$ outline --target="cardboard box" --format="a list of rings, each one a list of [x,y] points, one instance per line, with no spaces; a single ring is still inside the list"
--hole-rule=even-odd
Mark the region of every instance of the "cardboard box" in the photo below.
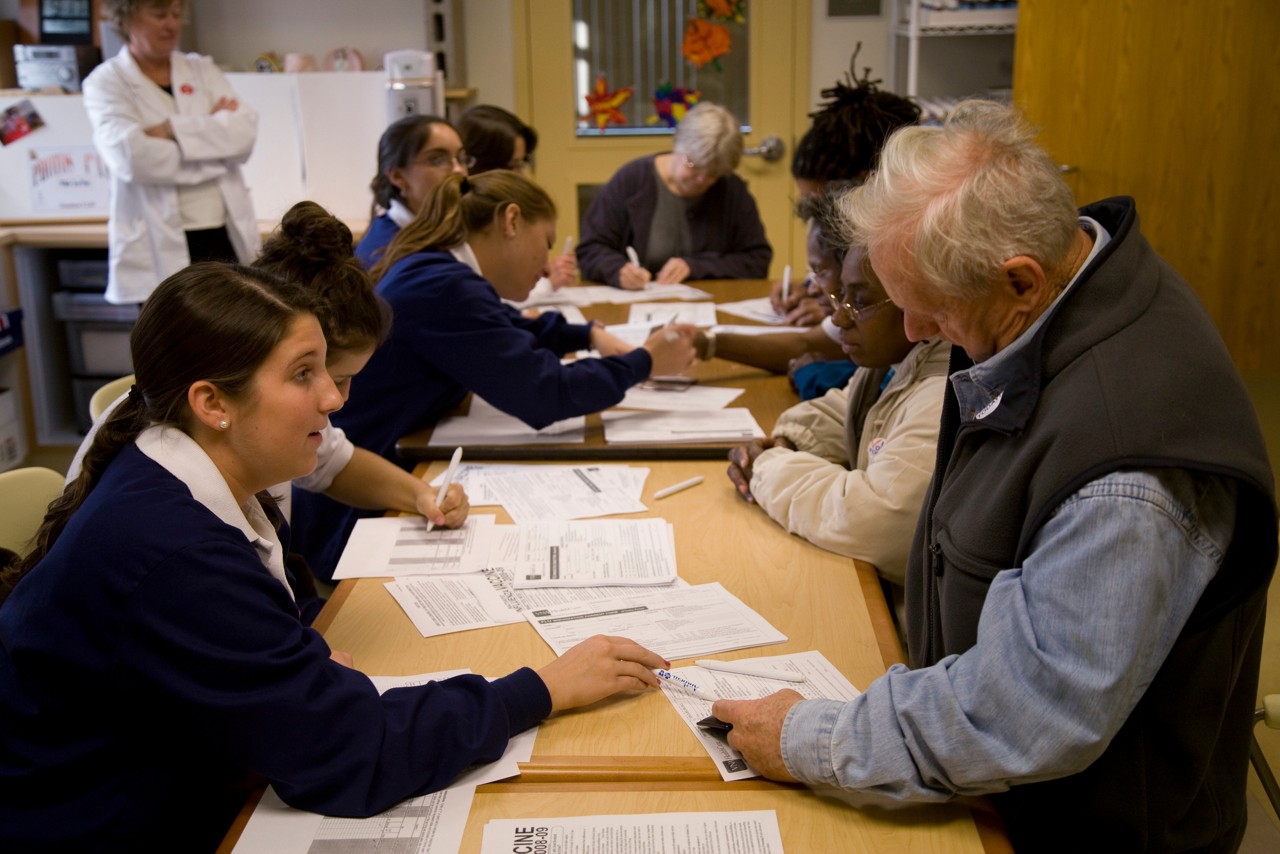
[[[27,449],[23,428],[18,415],[16,391],[0,387],[0,471],[8,470],[21,464],[26,459]]]

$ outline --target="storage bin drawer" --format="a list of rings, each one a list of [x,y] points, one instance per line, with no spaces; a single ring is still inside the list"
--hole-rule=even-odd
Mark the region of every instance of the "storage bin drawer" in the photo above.
[[[138,318],[140,306],[136,304],[117,305],[107,302],[103,293],[67,291],[57,291],[52,296],[53,313],[56,319],[64,321],[104,321],[116,323],[132,324]]]
[[[132,323],[84,322],[72,321],[67,323],[67,335],[72,373],[80,375],[90,375],[103,378],[103,382],[133,372],[129,342]]]

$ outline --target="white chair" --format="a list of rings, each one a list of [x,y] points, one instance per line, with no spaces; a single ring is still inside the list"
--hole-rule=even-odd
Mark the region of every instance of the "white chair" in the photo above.
[[[135,383],[135,374],[130,374],[108,382],[93,393],[89,402],[89,411],[92,420],[96,422],[109,405],[126,392]]]
[[[1256,772],[1276,814],[1280,817],[1280,789],[1255,736],[1251,740],[1250,757]],[[1254,723],[1262,721],[1271,729],[1280,729],[1280,694],[1271,694],[1264,697],[1263,706],[1255,711]]]
[[[49,505],[63,490],[64,476],[56,471],[41,467],[26,467],[0,473],[0,547],[20,555],[25,553],[30,541],[43,521]]]

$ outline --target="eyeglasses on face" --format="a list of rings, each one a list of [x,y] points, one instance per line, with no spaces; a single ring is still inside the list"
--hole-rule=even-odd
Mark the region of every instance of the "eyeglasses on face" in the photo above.
[[[864,306],[855,306],[834,293],[828,293],[827,296],[836,312],[843,310],[855,323],[864,320],[880,308],[893,302],[889,298]]]
[[[435,169],[446,169],[451,168],[452,164],[456,163],[463,168],[469,170],[476,164],[476,158],[463,151],[459,151],[456,155],[442,149],[431,149],[415,158],[414,163]]]

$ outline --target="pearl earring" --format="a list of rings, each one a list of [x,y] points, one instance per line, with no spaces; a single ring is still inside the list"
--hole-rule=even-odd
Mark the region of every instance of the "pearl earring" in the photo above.
[[[230,427],[229,421],[224,419],[220,421],[218,425],[221,430],[226,430]]]

